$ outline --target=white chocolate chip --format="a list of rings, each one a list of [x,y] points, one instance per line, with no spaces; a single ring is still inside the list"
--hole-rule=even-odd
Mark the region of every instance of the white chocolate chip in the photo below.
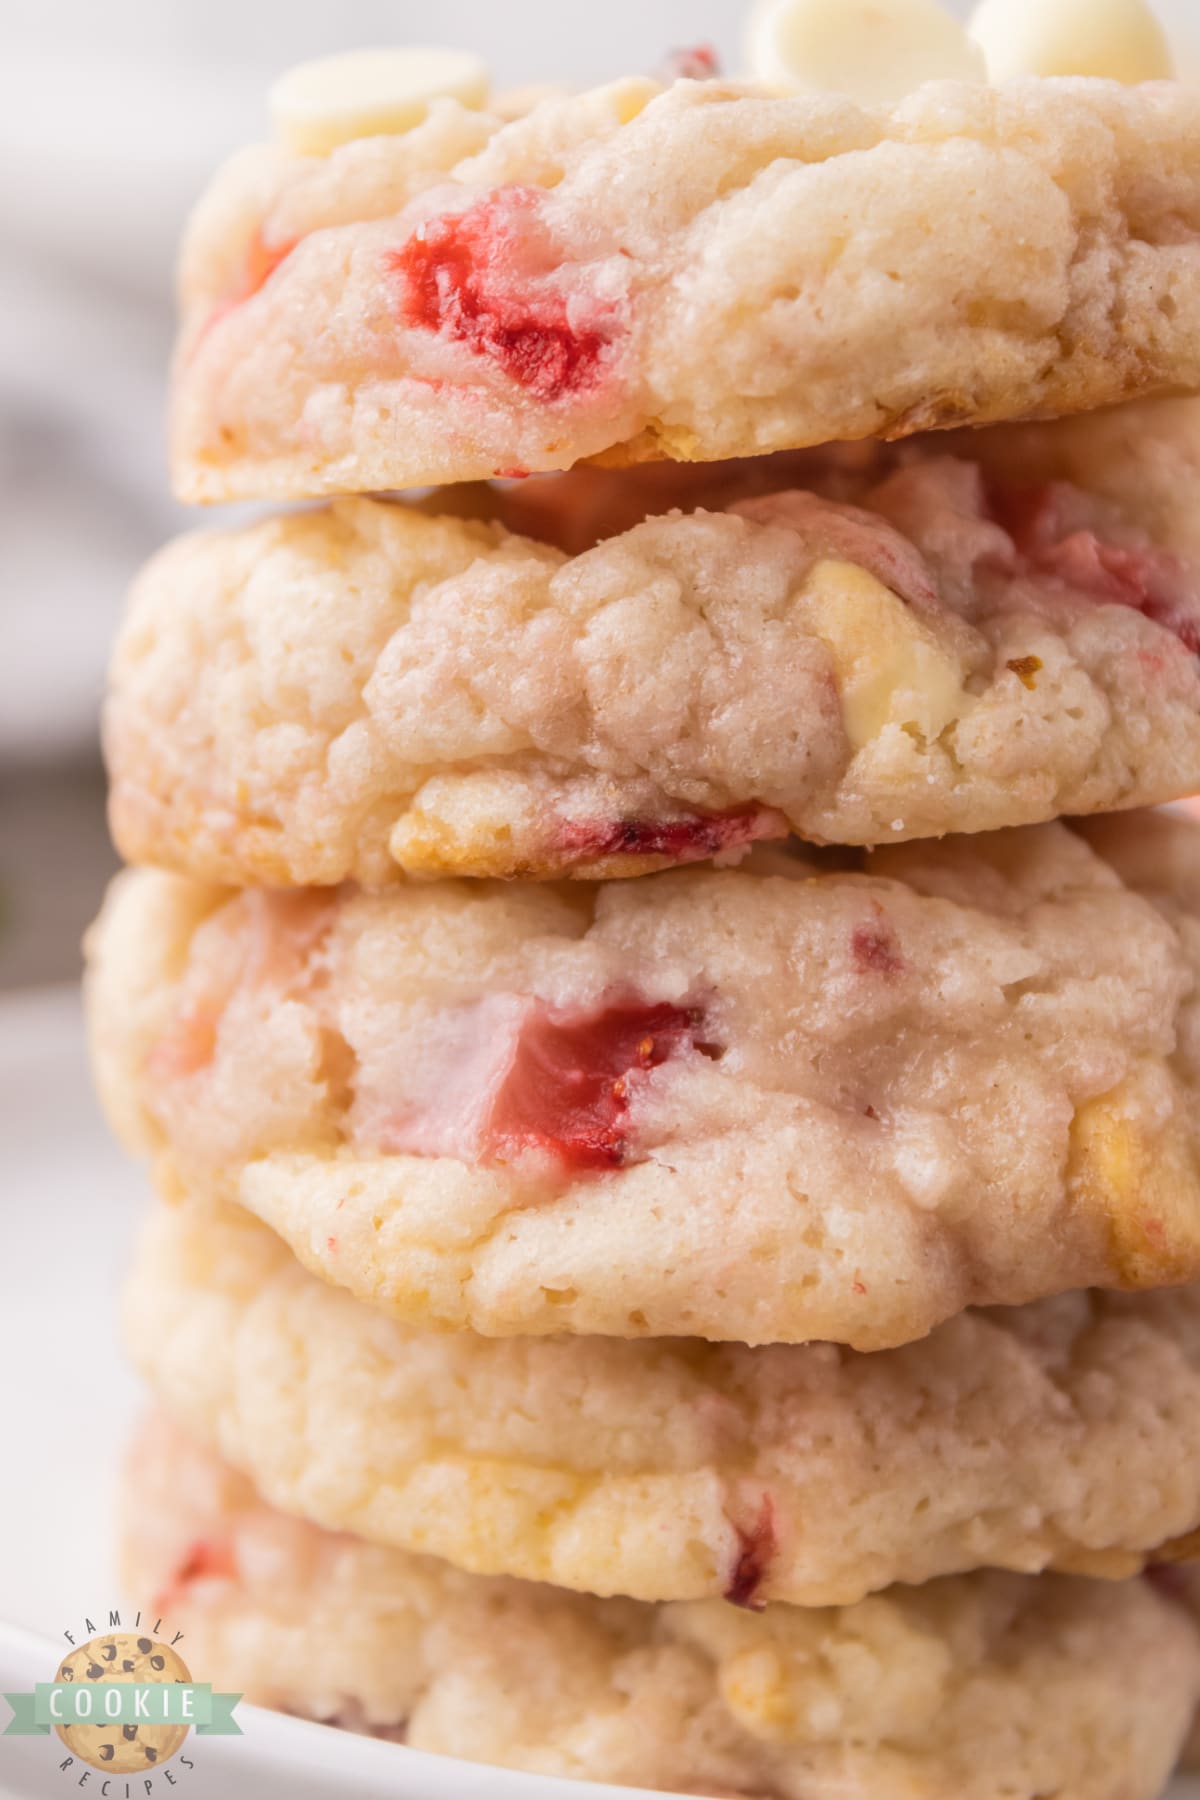
[[[958,23],[936,0],[763,0],[752,15],[746,45],[754,78],[779,92],[815,91],[844,93],[867,104],[886,104],[897,101],[929,79],[985,80],[984,56]]]
[[[963,1182],[962,1158],[956,1151],[952,1134],[945,1123],[922,1120],[918,1130],[904,1117],[892,1120],[892,1139],[895,1171],[910,1200],[922,1210],[932,1212],[949,1206],[961,1190]]]
[[[1105,77],[1128,83],[1172,77],[1173,69],[1167,38],[1146,0],[980,0],[967,29],[985,54],[990,80],[997,82],[1021,75],[1055,76],[1072,75]]]
[[[404,133],[423,121],[433,100],[451,98],[468,107],[483,107],[488,94],[488,75],[482,60],[466,52],[429,48],[383,48],[348,52],[296,66],[280,77],[270,91],[269,102],[275,129],[286,147],[300,154],[322,155],[355,138]]]
[[[962,671],[908,606],[867,571],[848,563],[824,560],[811,569],[799,597],[807,625],[828,647],[838,687],[847,738],[856,753],[878,738],[889,726],[905,728],[930,743],[970,704],[962,686]]]

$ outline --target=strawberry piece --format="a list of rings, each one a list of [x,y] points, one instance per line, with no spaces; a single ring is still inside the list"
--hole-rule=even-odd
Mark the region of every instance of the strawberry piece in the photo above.
[[[895,933],[881,908],[876,907],[872,918],[856,926],[851,935],[851,954],[856,968],[865,973],[874,973],[889,976],[901,973],[906,965]]]
[[[554,836],[553,847],[567,865],[623,855],[664,856],[679,864],[699,860],[760,840],[787,837],[789,826],[783,815],[767,808],[746,808],[719,814],[692,814],[670,819],[625,818],[563,821]]]
[[[638,1085],[654,1069],[692,1045],[708,1056],[719,1054],[715,1046],[696,1041],[703,1017],[699,1008],[628,1001],[586,1014],[561,1016],[537,1005],[526,1015],[506,1077],[497,1091],[482,1131],[481,1154],[488,1160],[508,1162],[531,1150],[548,1151],[573,1170],[619,1167],[627,1160],[630,1106]]]
[[[227,296],[217,305],[207,320],[202,335],[206,334],[218,322],[259,292],[278,268],[295,249],[298,239],[285,240],[275,245],[267,246],[260,227],[254,233],[248,246],[234,284]]]
[[[1171,555],[1148,548],[1133,548],[1105,542],[1089,531],[1077,531],[1039,557],[1039,566],[1063,580],[1068,585],[1108,602],[1132,608],[1173,633],[1192,654],[1200,654],[1200,614],[1194,588],[1181,562]]]
[[[1071,588],[1103,602],[1130,607],[1174,634],[1189,652],[1200,655],[1200,613],[1194,576],[1179,558],[1148,545],[1120,544],[1104,539],[1082,522],[1080,495],[1064,484],[1047,484],[1036,487],[992,483],[987,491],[991,514],[1012,537],[1022,558],[1033,570],[1050,575]]]
[[[1143,1578],[1165,1598],[1186,1605],[1190,1603],[1191,1595],[1187,1575],[1181,1566],[1176,1564],[1152,1564],[1143,1569]]]
[[[464,1162],[507,1164],[538,1153],[571,1170],[613,1168],[635,1158],[632,1111],[639,1089],[662,1063],[691,1049],[716,1060],[722,1048],[703,1037],[703,1009],[624,997],[587,1011],[563,1012],[534,997],[492,993],[480,1001],[446,1009],[424,1021],[419,1069],[413,1066],[411,1045],[405,1044],[399,1063],[360,1068],[358,1129],[365,1140],[392,1152],[422,1156],[450,1156]]]
[[[203,1577],[230,1578],[237,1572],[231,1539],[225,1538],[198,1538],[189,1548],[174,1577],[177,1586],[184,1586]]]
[[[465,211],[431,219],[399,250],[387,254],[387,267],[401,277],[400,315],[406,324],[440,334],[493,361],[507,376],[542,401],[553,401],[598,384],[611,344],[611,310],[591,304],[591,322],[583,323],[585,295],[565,293],[555,280],[559,256],[541,221],[538,194],[530,189],[510,186]]]
[[[216,1057],[222,1019],[239,990],[276,989],[281,995],[303,986],[309,972],[309,959],[332,920],[334,904],[327,890],[254,891],[244,896],[242,926],[227,956],[207,970],[203,985],[185,995],[175,1017],[147,1056],[147,1072],[156,1083],[169,1083],[194,1077],[211,1066]]]
[[[234,1579],[238,1572],[232,1538],[228,1536],[197,1538],[188,1548],[166,1585],[154,1601],[155,1609],[161,1613],[168,1612],[173,1602],[194,1582],[203,1578]]]
[[[219,1024],[228,995],[218,997],[208,996],[186,1003],[163,1035],[152,1048],[147,1060],[147,1071],[154,1082],[171,1082],[188,1079],[211,1065],[216,1053]]]
[[[738,1550],[724,1596],[729,1603],[753,1611],[763,1611],[766,1604],[760,1594],[777,1547],[773,1504],[769,1495],[764,1494],[757,1519],[748,1528],[735,1524]]]
[[[274,245],[266,245],[260,228],[254,234],[248,247],[231,303],[240,304],[260,291],[279,266],[286,260],[296,246],[297,239],[286,240]]]
[[[697,45],[671,50],[664,60],[660,77],[666,84],[680,79],[705,80],[716,78],[720,72],[719,58],[715,47],[706,42]]]
[[[1068,531],[1067,515],[1074,491],[1060,483],[1024,484],[993,477],[985,479],[982,500],[985,513],[1008,534],[1022,555],[1035,559],[1039,552],[1058,542]]]

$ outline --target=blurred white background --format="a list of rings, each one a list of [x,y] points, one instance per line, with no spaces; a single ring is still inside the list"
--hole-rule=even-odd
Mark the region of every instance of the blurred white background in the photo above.
[[[106,651],[124,587],[138,562],[184,518],[166,496],[161,427],[164,378],[171,333],[170,268],[183,214],[217,161],[231,148],[266,132],[265,90],[272,75],[297,60],[355,44],[430,41],[478,49],[503,85],[558,77],[581,85],[658,65],[669,49],[711,41],[734,73],[747,4],[729,0],[443,0],[436,8],[390,0],[6,0],[0,8],[0,717],[0,906],[23,927],[18,937],[0,932],[0,985],[58,971],[106,867],[95,759],[95,717]],[[1161,15],[1178,34],[1200,36],[1200,0],[1160,0]]]

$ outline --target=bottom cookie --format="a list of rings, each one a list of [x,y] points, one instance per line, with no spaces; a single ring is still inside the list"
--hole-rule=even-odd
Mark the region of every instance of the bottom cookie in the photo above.
[[[661,1605],[597,1600],[519,1581],[469,1576],[440,1563],[325,1531],[267,1508],[247,1482],[156,1417],[146,1425],[128,1461],[122,1554],[128,1596],[187,1634],[189,1662],[201,1680],[244,1692],[250,1700],[435,1751],[523,1770],[683,1792],[795,1800],[1027,1800],[1055,1793],[1079,1800],[1153,1800],[1167,1780],[1200,1699],[1200,1642],[1185,1610],[1147,1581],[1104,1583],[1077,1578],[990,1573],[950,1578],[828,1610],[776,1605],[757,1615],[716,1601]]]
[[[1164,1596],[1184,1606],[1200,1626],[1200,1564],[1194,1561],[1156,1567],[1149,1571],[1149,1578]],[[1181,1759],[1183,1766],[1193,1771],[1200,1770],[1200,1712],[1198,1712],[1189,1738],[1183,1748]]]

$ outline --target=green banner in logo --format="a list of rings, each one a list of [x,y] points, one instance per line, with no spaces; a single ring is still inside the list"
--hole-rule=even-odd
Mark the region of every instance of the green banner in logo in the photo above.
[[[208,1683],[58,1683],[38,1683],[32,1692],[4,1694],[14,1714],[1,1735],[47,1735],[53,1726],[124,1724],[184,1724],[193,1726],[199,1735],[242,1735],[232,1712],[243,1696],[239,1693],[215,1693]]]

